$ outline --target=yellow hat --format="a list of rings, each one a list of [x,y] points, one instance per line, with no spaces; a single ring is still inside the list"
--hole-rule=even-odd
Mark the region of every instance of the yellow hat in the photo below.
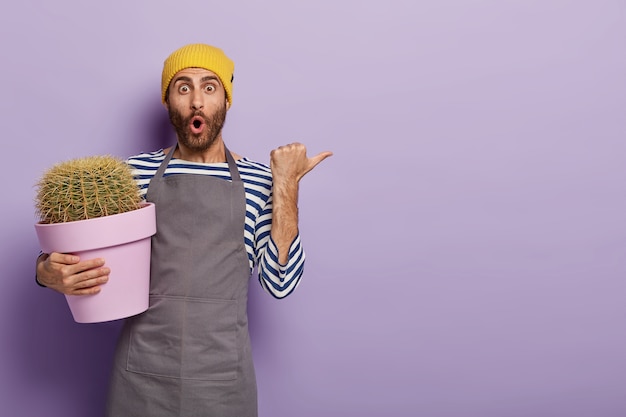
[[[224,52],[219,48],[204,44],[191,44],[182,47],[175,51],[165,60],[162,75],[162,102],[165,103],[166,94],[170,83],[177,72],[187,68],[202,68],[214,72],[219,78],[226,92],[226,97],[230,105],[232,105],[232,85],[234,74],[234,62],[226,56]]]

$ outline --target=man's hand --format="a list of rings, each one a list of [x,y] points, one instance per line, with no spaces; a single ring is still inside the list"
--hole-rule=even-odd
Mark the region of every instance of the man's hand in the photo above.
[[[37,260],[37,278],[38,282],[50,288],[67,295],[88,295],[100,292],[100,286],[108,281],[109,268],[104,267],[104,260],[99,258],[84,261],[80,261],[79,257],[74,255],[57,253],[54,252],[50,254],[42,254]]]
[[[302,177],[316,166],[323,160],[332,155],[330,151],[322,152],[311,158],[306,157],[306,147],[300,143],[294,143],[279,147],[270,153],[270,165],[274,182],[291,181],[299,182]]]

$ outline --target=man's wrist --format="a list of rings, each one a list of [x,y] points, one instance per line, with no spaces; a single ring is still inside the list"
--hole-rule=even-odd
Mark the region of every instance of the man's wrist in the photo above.
[[[43,284],[38,280],[38,276],[37,271],[39,263],[44,260],[47,256],[48,255],[44,253],[40,253],[38,257],[37,256],[36,266],[35,281],[38,286],[45,288],[47,288],[47,286]]]

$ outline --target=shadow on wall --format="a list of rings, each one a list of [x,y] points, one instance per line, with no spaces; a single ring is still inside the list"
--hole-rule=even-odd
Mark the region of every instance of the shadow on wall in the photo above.
[[[274,320],[268,310],[272,307],[271,303],[277,303],[281,301],[276,300],[262,289],[258,279],[258,270],[255,268],[250,278],[248,296],[248,311],[249,329],[251,340],[255,353],[264,352],[268,351],[273,352],[280,351],[280,347],[271,343],[277,339],[276,329],[278,322],[271,322]]]
[[[34,281],[34,261],[37,251],[33,252],[33,262],[26,264],[22,262],[15,274],[20,283],[12,299],[14,303],[10,308],[14,318],[10,335],[4,342],[6,350],[10,351],[11,362],[20,377],[15,386],[11,387],[19,397],[27,391],[37,396],[39,403],[44,398],[48,399],[41,404],[33,403],[24,407],[42,407],[50,415],[60,415],[57,407],[66,407],[71,404],[71,416],[89,415],[98,416],[104,409],[115,344],[121,327],[122,321],[92,324],[81,324],[74,322],[64,296],[49,289],[38,287]]]
[[[150,152],[162,148],[166,148],[175,144],[176,140],[174,131],[170,123],[167,111],[160,102],[151,99],[154,97],[151,94],[150,99],[145,99],[138,107],[140,110],[136,116],[132,118],[133,122],[127,129],[132,142],[130,149],[131,154],[136,154],[140,152]]]

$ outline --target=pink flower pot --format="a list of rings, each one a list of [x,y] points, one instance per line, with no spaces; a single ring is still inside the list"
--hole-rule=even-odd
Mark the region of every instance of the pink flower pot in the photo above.
[[[153,203],[144,203],[140,209],[124,213],[86,220],[54,224],[36,224],[35,227],[41,248],[46,253],[56,252],[77,254],[81,259],[104,258],[106,266],[110,268],[109,281],[101,287],[101,291],[94,295],[81,296],[67,295],[66,298],[75,321],[81,323],[91,323],[115,320],[135,315],[147,310],[149,303],[151,236],[156,233],[156,224],[155,207]]]

